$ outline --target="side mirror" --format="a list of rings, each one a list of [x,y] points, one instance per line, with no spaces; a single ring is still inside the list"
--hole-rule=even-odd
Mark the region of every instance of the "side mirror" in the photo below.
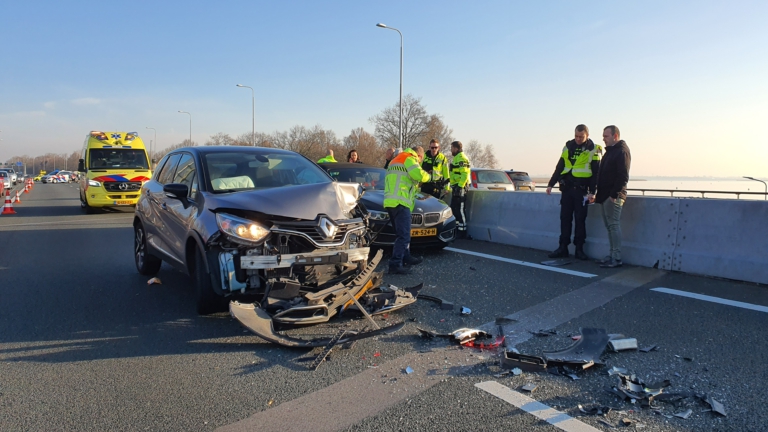
[[[86,171],[84,165],[84,159],[79,159],[78,163],[78,167],[77,171],[81,172],[85,172]]]
[[[163,190],[166,196],[171,198],[180,200],[186,205],[189,192],[189,187],[185,184],[171,183],[163,186]]]

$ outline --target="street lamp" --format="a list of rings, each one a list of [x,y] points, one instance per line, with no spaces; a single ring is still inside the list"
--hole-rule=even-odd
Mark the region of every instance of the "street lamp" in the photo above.
[[[156,129],[151,127],[146,127],[146,129],[149,129],[154,131],[154,140],[152,144],[151,142],[150,149],[150,166],[151,166],[153,155],[153,143],[155,147],[157,143],[156,136]]]
[[[247,86],[240,84],[236,84],[237,87],[244,88],[248,88],[251,90],[252,94],[252,144],[254,147],[256,143],[255,140],[255,93],[253,88],[249,86]]]
[[[403,129],[402,131],[403,115],[402,97],[403,87],[403,35],[399,30],[395,28],[389,27],[382,23],[375,24],[376,26],[381,28],[393,30],[399,32],[401,44],[400,49],[400,91],[399,114],[399,149],[402,150],[403,146]]]
[[[189,131],[190,129],[189,136],[189,144],[191,147],[192,143],[192,122],[191,113],[184,111],[177,111],[180,113],[185,113],[189,115],[189,124],[190,122]]]
[[[763,183],[765,187],[765,200],[768,200],[768,183],[764,182],[766,181],[761,180],[751,177],[747,176],[743,176],[743,178],[759,182]]]

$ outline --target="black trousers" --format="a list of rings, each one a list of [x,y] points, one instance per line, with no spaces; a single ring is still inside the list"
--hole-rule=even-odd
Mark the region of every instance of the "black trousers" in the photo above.
[[[462,235],[466,230],[466,224],[464,212],[464,206],[466,199],[466,195],[460,196],[452,195],[450,206],[455,217],[457,222],[457,228]]]
[[[586,221],[588,210],[587,202],[585,200],[587,193],[586,189],[575,187],[571,187],[562,189],[560,205],[561,205],[560,213],[561,229],[559,244],[566,247],[571,243],[571,232],[575,231],[573,242],[576,247],[582,247],[586,239]],[[575,220],[575,230],[572,229]]]

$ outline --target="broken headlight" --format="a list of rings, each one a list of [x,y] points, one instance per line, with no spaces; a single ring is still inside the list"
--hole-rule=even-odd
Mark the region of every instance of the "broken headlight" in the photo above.
[[[387,212],[369,210],[369,216],[371,220],[376,221],[384,221],[389,219],[389,216]]]
[[[231,240],[238,243],[249,245],[254,245],[260,243],[269,235],[270,231],[267,227],[253,221],[223,213],[217,213],[216,218],[219,229]]]

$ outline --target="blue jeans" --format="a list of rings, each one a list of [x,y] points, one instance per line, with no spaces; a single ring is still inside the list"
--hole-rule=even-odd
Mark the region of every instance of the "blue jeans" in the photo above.
[[[390,221],[393,226],[396,236],[391,257],[388,263],[390,267],[398,267],[403,265],[403,260],[410,256],[409,246],[411,237],[411,210],[403,205],[399,205],[393,208],[386,208],[389,215]]]
[[[625,201],[621,198],[617,198],[613,203],[609,197],[607,200],[601,203],[603,220],[608,232],[609,243],[610,245],[610,256],[616,260],[621,260],[621,240],[622,235],[620,223],[620,219],[622,208]]]

